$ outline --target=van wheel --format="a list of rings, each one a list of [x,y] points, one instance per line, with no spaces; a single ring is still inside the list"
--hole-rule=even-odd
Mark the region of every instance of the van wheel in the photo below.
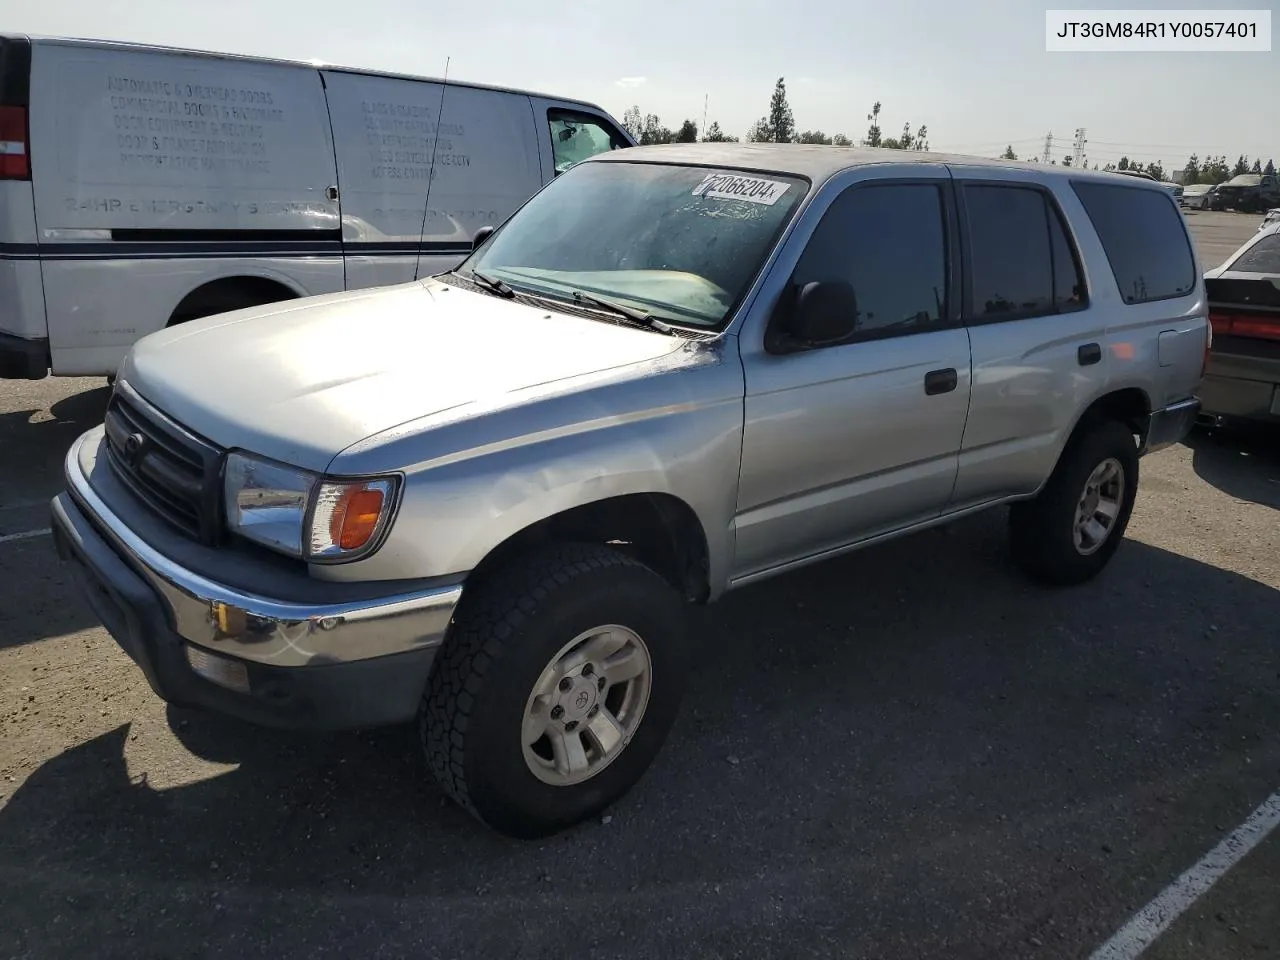
[[[1138,483],[1138,452],[1132,429],[1113,420],[1102,420],[1078,433],[1068,445],[1047,484],[1035,499],[1014,504],[1010,512],[1010,537],[1014,558],[1033,579],[1052,585],[1078,584],[1095,577],[1106,565],[1122,540],[1132,511]]]
[[[487,578],[465,597],[428,681],[419,716],[420,737],[431,772],[449,796],[487,825],[514,838],[547,836],[594,815],[625,794],[649,767],[669,732],[682,698],[686,666],[685,609],[677,591],[651,569],[612,549],[588,544],[565,544],[532,555]]]

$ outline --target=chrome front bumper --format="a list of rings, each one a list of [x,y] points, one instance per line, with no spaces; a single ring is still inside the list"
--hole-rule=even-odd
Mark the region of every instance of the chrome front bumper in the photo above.
[[[275,667],[299,667],[360,661],[435,647],[442,642],[463,590],[458,584],[388,594],[377,598],[328,603],[290,601],[244,591],[222,584],[182,566],[156,550],[125,525],[93,488],[83,466],[85,445],[101,442],[101,427],[80,437],[72,446],[64,462],[69,495],[106,542],[155,592],[174,632],[184,640],[218,654]],[[110,469],[102,461],[94,469]]]

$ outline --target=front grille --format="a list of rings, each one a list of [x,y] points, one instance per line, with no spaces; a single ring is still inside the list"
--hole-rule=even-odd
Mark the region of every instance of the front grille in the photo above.
[[[220,484],[222,450],[191,434],[156,411],[139,398],[127,395],[118,388],[110,399],[104,422],[109,462],[116,475],[149,508],[173,526],[193,539],[211,545],[220,541],[222,526]]]

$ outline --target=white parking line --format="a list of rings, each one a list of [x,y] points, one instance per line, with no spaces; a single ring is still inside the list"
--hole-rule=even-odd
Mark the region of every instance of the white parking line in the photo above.
[[[1228,870],[1242,859],[1280,824],[1280,790],[1266,800],[1235,830],[1138,913],[1107,942],[1091,955],[1090,960],[1134,960],[1189,907],[1209,890]]]
[[[0,544],[12,541],[17,541],[47,535],[51,533],[51,528],[40,528],[42,529],[31,530],[5,535],[0,535]]]

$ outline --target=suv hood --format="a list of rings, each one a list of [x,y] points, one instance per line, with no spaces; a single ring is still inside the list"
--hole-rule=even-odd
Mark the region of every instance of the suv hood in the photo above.
[[[570,391],[575,378],[586,377],[598,384],[601,373],[651,361],[683,348],[683,338],[523,305],[431,281],[361,292],[336,294],[239,311],[185,323],[138,340],[119,371],[119,377],[168,416],[223,448],[240,448],[307,469],[324,471],[337,454],[356,442],[412,420],[452,410],[454,419],[472,405],[487,412],[519,402],[521,391],[556,385]]]

